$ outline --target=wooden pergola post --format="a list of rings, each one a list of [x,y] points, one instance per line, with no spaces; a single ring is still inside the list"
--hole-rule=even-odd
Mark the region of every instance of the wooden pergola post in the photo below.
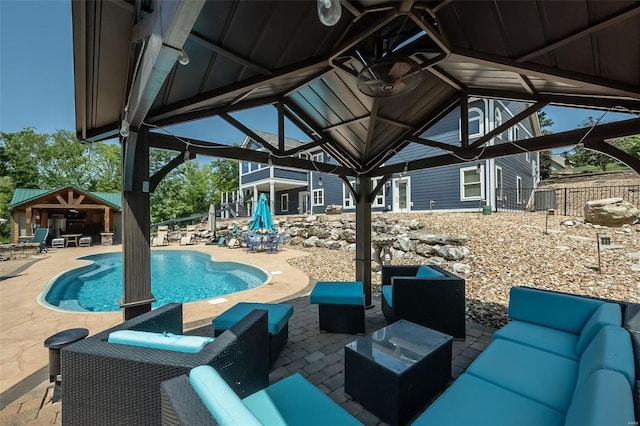
[[[120,307],[124,309],[124,319],[128,320],[151,310],[151,303],[156,300],[151,293],[150,246],[150,228],[149,159],[148,128],[144,125],[137,132],[132,130],[127,138],[123,139],[123,195],[122,199],[123,249],[123,297],[120,301]]]
[[[356,281],[361,281],[363,285],[365,301],[365,307],[371,306],[371,241],[372,237],[371,232],[371,201],[370,197],[371,193],[371,178],[367,176],[361,176],[357,178],[355,187],[356,213],[356,257],[355,261],[356,273]]]

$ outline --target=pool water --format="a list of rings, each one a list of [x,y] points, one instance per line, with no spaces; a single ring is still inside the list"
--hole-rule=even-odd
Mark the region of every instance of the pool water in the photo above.
[[[269,281],[269,275],[261,269],[237,262],[220,262],[212,260],[211,256],[202,252],[179,250],[151,251],[151,291],[156,300],[151,306],[155,307],[174,302],[182,303],[211,298],[257,287]],[[118,301],[123,295],[122,275],[122,253],[108,253],[85,256],[78,259],[93,261],[90,265],[84,266],[67,271],[57,277],[49,287],[44,298],[45,303],[62,310],[86,312],[99,312],[120,311]]]

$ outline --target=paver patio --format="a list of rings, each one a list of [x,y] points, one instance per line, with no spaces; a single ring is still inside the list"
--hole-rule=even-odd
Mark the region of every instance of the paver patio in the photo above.
[[[269,376],[271,384],[293,373],[300,373],[348,411],[367,425],[384,424],[379,419],[356,402],[347,398],[344,392],[344,346],[359,337],[354,335],[331,333],[319,333],[318,328],[318,306],[309,304],[308,294],[312,286],[308,286],[292,297],[284,298],[280,301],[294,304],[294,314],[290,321],[289,339]],[[51,403],[52,386],[47,379],[47,370],[43,369],[31,381],[37,384],[28,389],[22,389],[23,393],[0,412],[0,425],[52,424],[61,424],[61,403]],[[453,348],[452,374],[454,378],[461,374],[489,343],[494,330],[478,324],[467,322],[467,338],[463,341],[454,341]],[[366,311],[366,332],[370,333],[383,327],[386,323],[380,309],[379,297],[374,297],[374,307]],[[204,335],[212,335],[211,318],[208,318],[184,324],[189,334]]]

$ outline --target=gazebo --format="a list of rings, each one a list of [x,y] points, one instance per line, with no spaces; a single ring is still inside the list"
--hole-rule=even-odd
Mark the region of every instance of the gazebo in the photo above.
[[[77,133],[80,140],[94,142],[119,136],[123,147],[123,191],[124,312],[127,319],[151,308],[149,253],[149,195],[167,172],[195,154],[279,165],[339,175],[354,195],[358,232],[356,247],[356,279],[365,283],[365,303],[371,303],[371,201],[393,173],[578,144],[611,155],[640,173],[640,163],[605,140],[640,133],[640,118],[506,143],[494,143],[493,137],[550,104],[640,114],[640,6],[637,2],[559,1],[354,0],[310,1],[122,0],[72,1]],[[527,105],[522,111],[480,138],[470,139],[469,120],[460,120],[459,142],[454,145],[424,138],[425,132],[454,110],[468,118],[468,104],[478,98],[518,100]],[[265,146],[262,152],[161,132],[164,127],[217,116]],[[277,111],[278,142],[270,144],[234,116],[235,112],[269,104]],[[148,148],[175,150],[176,157],[153,176],[149,176]],[[284,147],[286,119],[307,133],[311,142],[289,150]],[[319,146],[333,157],[330,164],[299,158],[298,152]],[[434,155],[399,160],[403,149],[413,143],[431,147]],[[382,176],[375,188],[371,184],[373,176]]]

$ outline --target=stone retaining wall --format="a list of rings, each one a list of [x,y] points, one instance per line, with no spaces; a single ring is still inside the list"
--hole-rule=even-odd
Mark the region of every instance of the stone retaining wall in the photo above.
[[[25,243],[21,244],[4,244],[0,245],[0,260],[10,260],[27,259],[34,255],[38,254],[39,244],[35,243]]]

